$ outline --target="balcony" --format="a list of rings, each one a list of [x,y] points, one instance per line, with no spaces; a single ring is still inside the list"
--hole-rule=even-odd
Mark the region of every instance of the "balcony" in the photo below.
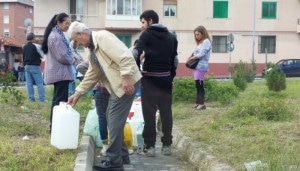
[[[110,29],[124,30],[128,30],[139,31],[141,27],[141,22],[140,24],[139,16],[132,16],[114,15],[107,15],[106,17],[105,24],[105,28]]]

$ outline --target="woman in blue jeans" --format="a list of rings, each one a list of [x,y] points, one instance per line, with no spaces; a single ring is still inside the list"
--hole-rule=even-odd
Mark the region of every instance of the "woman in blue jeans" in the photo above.
[[[103,146],[102,150],[100,152],[101,155],[106,156],[106,151],[108,147],[108,133],[106,116],[106,112],[108,104],[110,94],[109,93],[106,89],[106,88],[101,85],[101,82],[98,82],[94,89],[94,97],[96,109],[98,117],[99,127],[100,135]]]

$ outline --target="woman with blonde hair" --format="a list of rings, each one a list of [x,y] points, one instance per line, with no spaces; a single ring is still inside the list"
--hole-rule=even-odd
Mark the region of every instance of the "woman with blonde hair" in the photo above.
[[[198,110],[205,110],[206,108],[205,104],[204,103],[205,99],[205,95],[204,82],[205,74],[208,70],[208,64],[210,56],[211,50],[211,41],[208,33],[205,27],[203,26],[199,26],[194,29],[194,38],[197,46],[194,51],[191,57],[190,57],[186,60],[188,61],[196,59],[200,59],[198,63],[196,68],[194,70],[194,78],[197,92],[196,101],[195,105],[193,107]]]

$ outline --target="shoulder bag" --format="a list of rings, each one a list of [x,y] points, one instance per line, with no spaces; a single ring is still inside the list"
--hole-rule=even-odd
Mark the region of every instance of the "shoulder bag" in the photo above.
[[[186,67],[191,69],[195,69],[198,64],[198,63],[200,59],[192,59],[194,60],[190,60],[190,61],[186,63]]]

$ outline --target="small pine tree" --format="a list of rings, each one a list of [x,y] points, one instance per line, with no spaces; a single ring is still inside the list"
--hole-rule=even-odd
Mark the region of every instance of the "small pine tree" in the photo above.
[[[274,91],[279,92],[286,89],[286,76],[284,72],[280,70],[278,70],[277,66],[274,66],[270,73],[266,75],[266,79],[268,88],[270,91]]]

